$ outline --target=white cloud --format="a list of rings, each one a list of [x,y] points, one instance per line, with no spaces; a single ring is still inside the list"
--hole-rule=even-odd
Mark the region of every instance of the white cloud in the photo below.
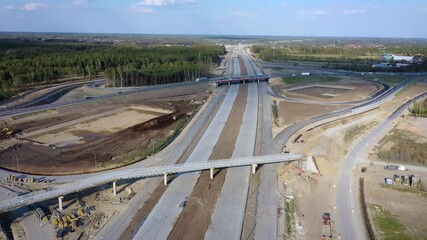
[[[322,10],[302,10],[304,11],[300,11],[299,14],[300,17],[313,17],[311,18],[322,16],[327,14],[328,13]]]
[[[87,3],[89,1],[87,0],[74,0],[72,4],[73,5],[78,6],[79,5],[83,5]]]
[[[353,15],[366,13],[368,11],[365,9],[347,9],[343,11],[343,15]]]
[[[47,8],[47,5],[46,4],[38,3],[28,3],[30,4],[25,4],[24,6],[20,8],[21,10],[30,11],[38,10],[40,9]]]
[[[290,6],[286,3],[281,3],[280,6],[283,7],[287,7]]]
[[[130,9],[135,12],[142,13],[151,13],[155,12],[155,8],[170,5],[179,5],[192,6],[198,2],[198,0],[143,0],[131,6]]]
[[[153,8],[141,5],[136,4],[131,7],[131,10],[138,13],[152,13],[156,11]]]
[[[198,0],[143,0],[138,3],[135,5],[150,6],[163,6],[170,5],[179,4],[183,5],[194,4],[198,2]]]
[[[241,17],[246,17],[250,16],[250,14],[246,12],[238,11],[237,11],[233,13],[233,15]]]
[[[14,10],[18,8],[14,5],[12,4],[10,5],[8,5],[4,6],[4,9],[9,10]]]

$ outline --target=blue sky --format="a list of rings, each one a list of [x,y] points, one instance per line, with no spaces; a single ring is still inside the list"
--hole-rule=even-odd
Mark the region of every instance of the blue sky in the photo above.
[[[193,34],[271,35],[296,36],[349,36],[372,37],[392,37],[427,38],[427,0],[422,0],[350,0],[346,1],[332,0],[312,0],[308,1],[296,0],[283,1],[275,0],[122,0],[0,0],[0,31],[62,32],[115,33]]]

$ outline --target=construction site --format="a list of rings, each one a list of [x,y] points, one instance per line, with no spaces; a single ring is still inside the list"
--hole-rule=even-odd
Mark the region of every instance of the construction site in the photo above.
[[[128,170],[229,159],[267,155],[275,153],[304,155],[303,159],[290,162],[215,169],[185,173],[170,173],[160,176],[124,179],[119,177],[108,182],[1,213],[2,239],[140,239],[141,235],[149,239],[311,239],[340,239],[345,227],[340,220],[340,175],[353,149],[397,109],[412,98],[427,91],[427,84],[421,78],[398,94],[388,96],[380,106],[376,106],[377,97],[388,92],[384,84],[343,74],[335,79],[315,84],[317,76],[310,76],[312,83],[289,84],[281,77],[270,78],[269,82],[209,85],[207,81],[146,90],[137,93],[125,94],[133,89],[83,86],[70,91],[57,101],[63,103],[84,99],[89,101],[63,107],[16,115],[1,119],[0,164],[0,201],[11,199],[23,199],[32,193],[41,191],[48,192],[62,185]],[[424,181],[427,177],[425,166],[412,166],[415,162],[383,161],[379,153],[395,149],[400,143],[384,140],[370,144],[350,170],[359,185],[359,178],[364,178],[364,188],[351,186],[350,191],[356,192],[357,206],[363,209],[376,239],[386,239],[380,226],[376,224],[376,213],[387,211],[396,216],[405,227],[404,233],[419,240],[427,233],[422,216],[412,213],[426,210]],[[227,53],[211,73],[226,77],[231,81],[233,77],[278,74],[273,67],[263,69],[246,45],[226,45]],[[406,110],[390,123],[393,128],[419,134],[408,140],[425,146],[426,118],[415,118]],[[388,129],[377,138],[385,138],[395,130]],[[96,98],[108,93],[115,96],[97,100]],[[28,95],[26,101],[36,97]],[[360,106],[369,108],[357,111]]]

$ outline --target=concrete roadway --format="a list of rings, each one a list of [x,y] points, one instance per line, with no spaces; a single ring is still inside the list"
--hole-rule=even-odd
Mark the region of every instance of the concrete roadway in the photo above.
[[[12,109],[12,110],[17,109],[25,108],[33,106],[46,104],[51,103],[57,100],[61,96],[63,92],[67,92],[84,85],[93,86],[96,84],[104,84],[106,80],[90,80],[92,81],[87,81],[74,83],[62,84],[50,87],[47,89],[51,89],[44,94],[30,101],[17,104],[14,105],[13,102],[18,101],[18,100],[38,91],[42,90],[44,89],[38,89],[32,90],[16,96],[10,98],[1,103],[0,107],[0,111],[6,111]]]
[[[251,167],[228,168],[224,183],[222,187],[220,195],[216,203],[215,209],[211,217],[211,222],[205,235],[205,239],[239,239],[241,235],[245,213],[246,201],[248,196],[249,184],[249,179],[251,171]],[[255,143],[257,131],[258,107],[258,92],[256,83],[249,83],[248,90],[247,103],[233,153],[231,157],[246,157],[253,156],[255,148]]]
[[[264,165],[260,170],[260,182],[258,187],[256,190],[257,199],[256,204],[256,210],[254,230],[254,239],[258,239],[262,240],[267,239],[277,239],[277,198],[276,198],[278,186],[277,166],[276,164]],[[262,83],[261,86],[261,93],[260,93],[262,101],[263,117],[261,154],[264,155],[281,152],[281,149],[276,147],[273,141],[271,121],[271,108],[267,90],[268,86],[266,83]]]
[[[193,142],[196,136],[213,113],[214,110],[225,93],[226,88],[217,89],[217,93],[213,98],[197,117],[187,127],[188,130],[183,133],[181,138],[180,138],[175,141],[155,157],[154,156],[155,162],[162,161],[162,164],[175,164]],[[141,191],[137,192],[134,198],[129,202],[129,207],[119,214],[110,219],[97,235],[97,237],[105,239],[119,239],[121,235],[126,228],[129,225],[141,204],[145,202],[156,189],[161,180],[159,179],[148,179],[146,184]],[[134,165],[138,165],[146,160],[143,161]]]
[[[159,85],[149,86],[137,88],[133,88],[132,90],[128,91],[124,91],[121,93],[115,93],[102,95],[87,99],[77,99],[69,101],[63,102],[55,102],[48,104],[33,106],[35,103],[32,101],[25,104],[29,106],[18,109],[13,108],[5,111],[0,111],[0,119],[3,119],[18,115],[31,113],[51,109],[79,104],[106,99],[114,97],[127,95],[139,93],[152,90],[170,88],[181,86],[185,86],[194,84],[198,83],[190,82],[181,82],[183,83],[178,83]],[[56,90],[55,93],[49,93],[40,97],[44,99],[51,97],[51,94],[57,94]]]
[[[366,235],[362,220],[358,206],[359,201],[356,199],[357,193],[354,192],[358,189],[355,185],[354,171],[358,163],[361,162],[368,153],[378,141],[381,137],[390,127],[394,119],[396,118],[417,99],[427,96],[427,92],[420,95],[407,102],[394,111],[389,117],[361,140],[356,146],[352,147],[351,151],[345,156],[345,160],[337,181],[336,203],[337,209],[337,217],[336,222],[338,223],[339,229],[338,233],[340,233],[344,240],[353,240],[365,239]]]
[[[277,164],[270,164],[268,165],[264,165],[260,170],[260,182],[255,193],[257,197],[254,218],[254,239],[258,239],[262,240],[269,239],[277,239],[277,198],[276,198],[278,186],[277,177]],[[259,93],[262,107],[262,130],[261,151],[261,155],[273,154],[281,152],[281,149],[274,144],[272,135],[271,108],[268,95],[268,83],[259,83],[260,91]],[[260,68],[258,68],[250,55],[244,51],[242,55],[246,60],[245,63],[248,63],[247,68],[251,68],[255,74],[263,74]]]
[[[190,195],[199,176],[197,173],[181,174],[174,179],[154,208],[153,208],[148,217],[136,234],[133,239],[166,239],[183,208],[176,207]],[[227,120],[238,92],[239,85],[234,85],[230,87],[229,91],[215,117],[198,143],[186,162],[186,163],[197,162],[204,162],[208,160]]]
[[[199,176],[195,174],[185,174],[178,177],[173,181],[151,212],[147,219],[138,231],[134,237],[134,239],[139,239],[143,236],[149,239],[163,239],[167,237],[172,229],[182,209],[176,207],[190,195]],[[237,95],[238,85],[234,85],[230,87],[229,93],[218,111],[219,116],[216,116],[210,125],[187,161],[187,162],[196,161],[207,161],[225,124],[234,101]],[[227,71],[230,76],[240,76],[240,65],[239,60],[237,57],[237,49],[233,49],[233,53],[231,55],[230,64]]]

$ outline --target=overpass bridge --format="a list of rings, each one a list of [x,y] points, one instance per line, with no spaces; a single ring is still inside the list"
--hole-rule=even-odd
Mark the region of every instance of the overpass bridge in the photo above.
[[[167,175],[172,174],[176,174],[206,170],[210,170],[210,177],[213,178],[213,170],[217,169],[244,166],[252,166],[252,171],[254,174],[258,164],[264,164],[282,162],[289,162],[305,158],[300,154],[276,154],[260,156],[226,159],[210,161],[203,163],[192,163],[169,165],[154,167],[119,170],[109,173],[105,173],[77,181],[64,184],[38,191],[33,192],[15,197],[6,200],[0,201],[0,213],[9,211],[14,209],[57,197],[59,201],[59,209],[62,210],[62,199],[65,195],[111,182],[113,183],[113,194],[116,195],[116,181],[121,179],[144,178],[160,176],[164,176],[164,184],[167,185]]]
[[[243,83],[258,82],[256,83],[263,82],[268,82],[270,78],[270,76],[266,75],[259,75],[255,76],[237,77],[229,77],[217,78],[213,78],[209,79],[209,82],[210,84],[216,86],[214,87],[218,87],[222,85],[230,85],[234,83]]]

